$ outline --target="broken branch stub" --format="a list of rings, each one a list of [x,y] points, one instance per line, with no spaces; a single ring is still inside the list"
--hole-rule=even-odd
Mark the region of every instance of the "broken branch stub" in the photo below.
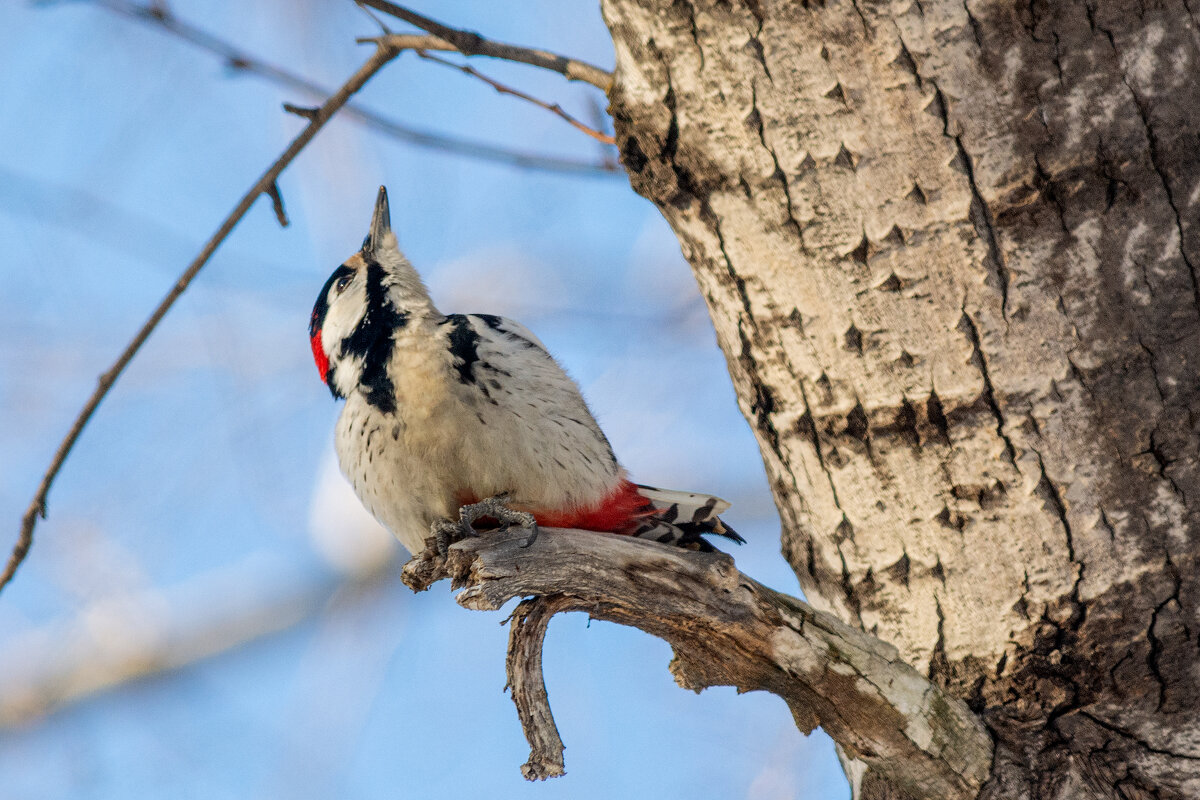
[[[542,651],[547,627],[552,616],[560,611],[571,610],[572,601],[562,595],[524,599],[512,614],[506,667],[511,695],[531,750],[529,759],[521,768],[523,776],[531,781],[564,775],[563,744],[552,715],[542,673]]]
[[[547,622],[556,612],[584,611],[593,618],[636,627],[670,643],[676,654],[670,668],[680,686],[698,691],[709,686],[730,685],[742,691],[767,690],[787,702],[800,729],[807,733],[820,724],[844,750],[870,765],[913,796],[952,800],[974,798],[991,771],[992,741],[980,721],[958,698],[948,695],[900,659],[895,648],[799,600],[770,589],[739,572],[729,555],[696,553],[640,540],[581,531],[549,529],[529,548],[521,547],[527,535],[519,530],[473,538],[453,545],[444,559],[429,551],[404,566],[404,581],[417,592],[448,576],[462,606],[493,611],[514,597],[530,597],[514,613],[508,660],[509,683],[532,753],[522,772],[532,780],[562,773],[562,745],[551,716],[541,673],[541,649]]]

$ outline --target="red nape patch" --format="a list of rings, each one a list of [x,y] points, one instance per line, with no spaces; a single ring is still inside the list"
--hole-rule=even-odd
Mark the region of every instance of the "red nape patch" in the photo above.
[[[322,381],[327,383],[327,377],[329,369],[329,360],[323,348],[321,334],[319,330],[310,336],[310,341],[314,358],[317,367]]]
[[[569,528],[616,533],[632,533],[642,519],[656,512],[650,501],[638,494],[636,485],[625,480],[609,495],[593,507],[563,512],[542,512],[532,510],[539,525],[545,527]]]

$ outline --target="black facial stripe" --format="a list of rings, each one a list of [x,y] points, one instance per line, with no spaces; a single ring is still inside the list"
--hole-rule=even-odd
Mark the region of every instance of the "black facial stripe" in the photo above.
[[[465,384],[473,383],[475,379],[473,366],[479,359],[478,349],[479,337],[471,325],[467,316],[460,314],[447,315],[442,324],[451,324],[452,328],[449,336],[451,353],[458,361],[455,365],[461,382]]]
[[[356,356],[365,358],[376,342],[381,334],[390,333],[391,327],[385,328],[384,324],[394,312],[389,303],[382,282],[384,275],[382,267],[375,263],[368,262],[366,272],[365,294],[366,308],[363,316],[355,330],[340,342],[340,353],[341,357]]]
[[[347,266],[342,265],[333,271],[323,287],[314,306],[310,319],[309,333],[310,337],[315,336],[317,332],[321,330],[329,307],[328,295],[333,284],[341,277],[354,274],[354,270]]]
[[[344,399],[344,395],[342,395],[338,389],[335,377],[336,369],[335,365],[331,363],[328,369],[326,380],[327,385],[335,399]]]
[[[362,319],[352,334],[344,338],[339,345],[340,358],[359,356],[363,361],[360,383],[367,402],[384,412],[389,413],[396,411],[393,383],[386,372],[392,349],[393,333],[407,324],[409,315],[394,308],[383,284],[385,271],[381,265],[364,255],[367,262],[365,291],[366,297],[366,310]]]

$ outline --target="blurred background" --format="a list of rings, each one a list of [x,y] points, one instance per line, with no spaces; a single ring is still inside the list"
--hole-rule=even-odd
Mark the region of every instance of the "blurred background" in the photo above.
[[[750,542],[735,553],[741,569],[781,591],[800,591],[779,551],[778,523],[753,438],[740,413],[702,301],[675,239],[653,206],[632,192],[609,149],[552,115],[468,77],[407,53],[372,81],[356,100],[369,116],[345,114],[325,128],[279,181],[292,225],[282,230],[262,198],[169,315],[99,409],[54,485],[31,555],[0,601],[0,798],[204,797],[843,798],[849,794],[827,737],[798,733],[782,700],[720,688],[696,696],[673,685],[667,645],[639,632],[569,614],[553,621],[546,645],[545,680],[566,748],[567,777],[536,785],[520,778],[527,747],[504,687],[505,615],[458,608],[446,584],[415,596],[397,580],[406,554],[363,513],[333,462],[332,428],[339,409],[317,377],[306,337],[309,310],[328,273],[360,245],[378,184],[388,184],[395,228],[442,310],[512,315],[534,330],[575,378],[636,481],[719,494],[735,504],[726,517]],[[6,552],[43,471],[94,384],[236,201],[304,125],[280,106],[321,101],[281,74],[263,75],[256,58],[332,91],[370,54],[353,39],[379,30],[350,0],[169,0],[156,22],[135,0],[0,3],[0,279],[0,545]],[[424,0],[415,10],[499,39],[552,49],[612,68],[611,43],[594,0]],[[606,128],[600,92],[532,68],[477,59],[471,66]]]

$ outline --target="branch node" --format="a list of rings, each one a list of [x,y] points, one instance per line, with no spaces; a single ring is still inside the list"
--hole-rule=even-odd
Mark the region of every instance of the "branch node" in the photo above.
[[[280,226],[284,228],[289,226],[290,222],[287,216],[282,195],[277,181],[270,184],[266,191],[272,202],[273,211]]]
[[[506,94],[529,102],[556,115],[578,130],[606,145],[615,146],[615,138],[581,122],[569,114],[557,103],[548,103],[529,94],[502,83],[481,73],[468,65],[455,63],[449,60],[432,55],[419,48],[416,54],[421,58],[459,71],[487,84],[500,94]]]
[[[607,93],[611,89],[613,78],[612,73],[585,62],[550,52],[517,46],[487,39],[475,32],[456,29],[419,14],[408,8],[386,0],[360,0],[365,4],[408,23],[450,43],[452,49],[469,56],[480,55],[526,64],[559,73],[568,79],[589,83]]]
[[[299,106],[291,103],[285,102],[282,107],[287,112],[301,117],[310,121],[316,117],[319,108],[306,106]]]

